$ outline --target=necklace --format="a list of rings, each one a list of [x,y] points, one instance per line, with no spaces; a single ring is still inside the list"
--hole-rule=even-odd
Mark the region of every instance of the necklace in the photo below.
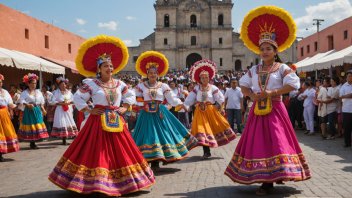
[[[159,83],[157,82],[153,85],[155,86],[150,86],[150,84],[148,80],[147,82],[147,86],[146,86],[148,89],[150,98],[153,100],[155,100],[157,95],[157,90],[159,87]]]
[[[116,88],[118,87],[119,83],[114,83],[114,80],[111,79],[108,83],[103,83],[99,78],[96,82],[103,90],[107,101],[110,106],[114,106],[115,103],[117,99],[118,94],[117,93]]]
[[[204,88],[201,86],[201,102],[206,102],[208,98],[209,84]]]
[[[263,67],[265,66],[261,65],[257,66],[259,67],[258,78],[259,86],[262,92],[266,89],[267,84],[269,80],[270,75],[274,67],[275,63],[273,63],[273,64],[268,71],[263,71]]]

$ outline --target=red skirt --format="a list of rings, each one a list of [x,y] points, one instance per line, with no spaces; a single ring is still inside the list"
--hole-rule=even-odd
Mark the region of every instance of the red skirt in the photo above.
[[[103,131],[102,124],[100,116],[90,115],[86,123],[76,138],[64,154],[52,172],[49,176],[50,181],[62,188],[84,194],[99,192],[112,196],[118,196],[137,191],[151,186],[155,181],[153,173],[148,164],[135,144],[123,119],[124,129],[122,132],[111,132]]]

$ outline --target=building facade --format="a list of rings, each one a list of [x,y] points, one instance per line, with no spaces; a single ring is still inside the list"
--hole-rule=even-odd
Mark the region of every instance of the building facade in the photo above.
[[[129,47],[130,57],[128,65],[123,71],[130,72],[135,71],[135,63],[139,55],[145,51],[150,50],[160,51],[169,59],[170,69],[183,69],[188,68],[195,62],[204,58],[213,60],[217,65],[219,71],[235,70],[237,71],[246,70],[248,66],[258,64],[260,60],[259,56],[248,50],[244,45],[239,34],[233,31],[232,22],[232,9],[234,5],[231,0],[157,0],[154,5],[156,13],[156,24],[155,31],[145,38],[140,40],[140,45],[136,47]],[[296,62],[296,48],[295,43],[291,48],[280,54],[280,57],[285,61]]]
[[[335,50],[338,51],[343,49],[352,45],[352,16],[345,19],[335,24],[324,29],[317,33],[311,35],[299,41],[297,46],[297,50],[298,60],[302,60],[308,57],[311,57],[319,53],[327,52],[331,50]]]

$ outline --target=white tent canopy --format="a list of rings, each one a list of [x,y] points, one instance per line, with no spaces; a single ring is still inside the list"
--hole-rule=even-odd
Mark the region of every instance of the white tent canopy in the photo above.
[[[300,72],[305,72],[317,70],[316,69],[314,64],[319,60],[334,52],[334,50],[330,50],[330,51],[322,53],[319,53],[315,55],[314,56],[307,59],[305,59],[295,64],[297,67],[297,71]]]
[[[11,56],[8,55],[4,53],[0,50],[0,65],[8,66],[10,67],[14,67],[14,64],[12,60]]]
[[[30,54],[17,51],[13,50],[9,50],[4,48],[0,48],[0,57],[1,57],[6,56],[11,58],[13,62],[12,64],[13,65],[9,64],[9,60],[8,58],[6,63],[6,61],[3,62],[1,58],[0,59],[0,64],[3,65],[10,66],[15,66],[16,68],[30,70],[42,71],[45,72],[57,74],[65,74],[65,68],[59,65],[53,63],[46,60]]]
[[[344,49],[333,53],[315,62],[315,68],[319,70],[322,69],[327,69],[331,67],[336,66],[342,65],[345,63],[352,63],[352,46],[351,46]]]

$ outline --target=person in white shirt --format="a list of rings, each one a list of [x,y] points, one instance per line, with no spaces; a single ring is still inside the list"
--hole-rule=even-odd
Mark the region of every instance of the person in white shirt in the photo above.
[[[227,119],[233,130],[238,130],[238,134],[236,135],[240,135],[242,131],[241,130],[242,119],[243,105],[243,95],[239,86],[238,88],[238,81],[236,78],[232,78],[230,82],[231,82],[231,88],[227,89],[224,96],[225,98],[225,104]],[[236,120],[236,124],[235,126],[235,122]]]
[[[328,126],[330,135],[327,139],[335,139],[336,131],[336,127],[337,115],[337,111],[339,99],[339,87],[338,87],[340,80],[339,82],[339,78],[335,77],[333,77],[330,81],[331,87],[328,88],[327,95],[327,100],[323,101],[323,102],[327,104],[327,105]]]
[[[351,119],[352,121],[352,70],[351,70],[347,72],[347,83],[343,84],[339,92],[340,96],[342,100],[342,105],[343,121],[344,135],[345,143],[344,147],[351,147],[351,140],[352,124]]]
[[[303,99],[304,101],[303,105],[304,109],[304,115],[303,113],[305,123],[306,125],[306,130],[305,134],[309,134],[310,135],[314,134],[314,115],[315,107],[313,101],[314,100],[316,91],[312,87],[312,86],[311,82],[307,81],[306,81],[303,86],[303,87],[305,90],[299,97],[299,99]]]
[[[329,87],[330,79],[331,78],[327,77],[323,80],[323,84],[324,85],[320,86],[319,91],[317,96],[318,112],[318,116],[322,134],[321,134],[323,139],[327,139],[328,136],[327,131],[327,123],[328,119],[327,112],[327,104],[324,102],[322,101],[326,101],[328,99],[327,92],[327,88]]]

